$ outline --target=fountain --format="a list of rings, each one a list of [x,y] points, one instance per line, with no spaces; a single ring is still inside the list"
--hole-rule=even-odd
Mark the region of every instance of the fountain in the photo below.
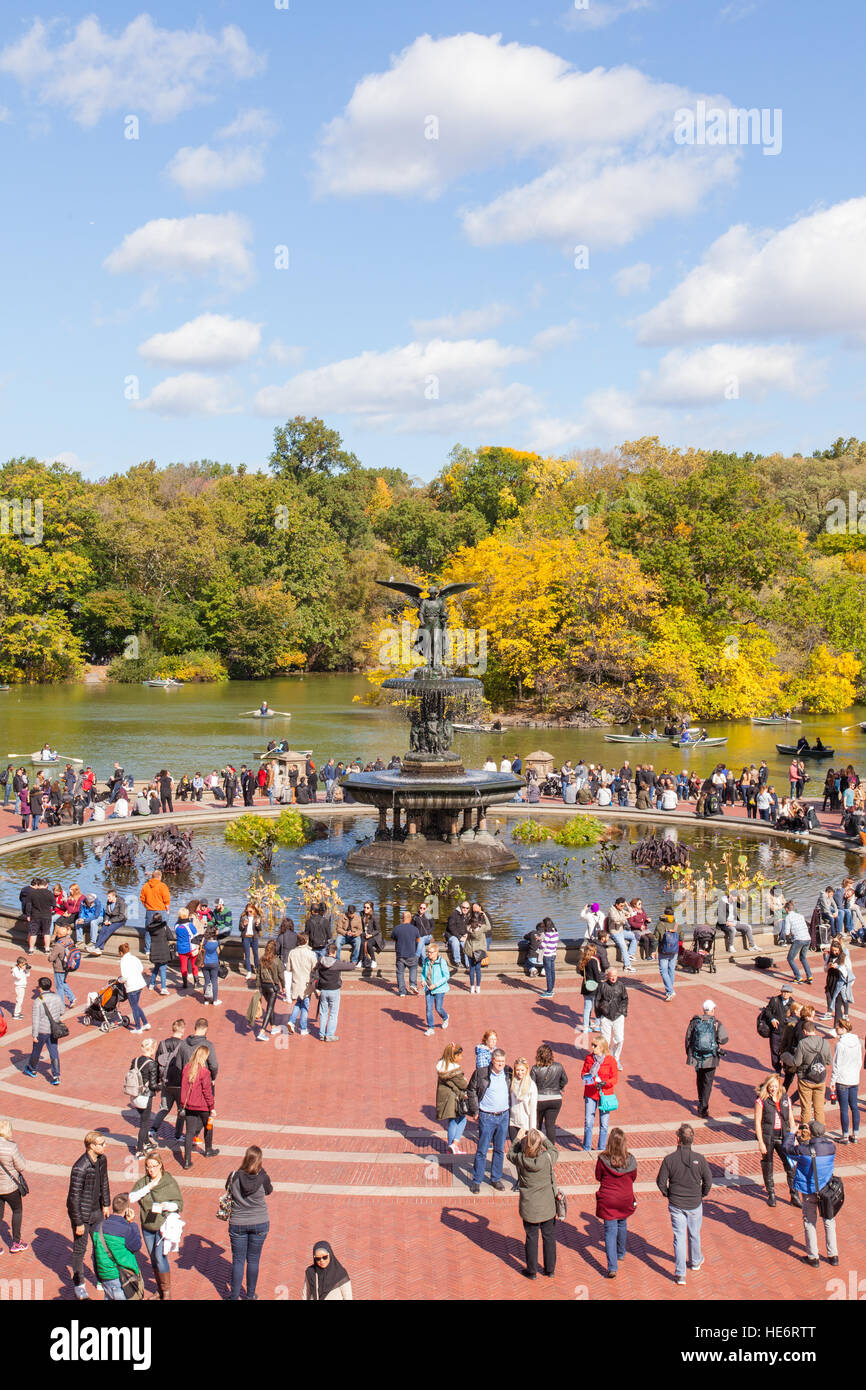
[[[419,632],[414,644],[425,660],[411,675],[386,679],[381,687],[410,697],[410,749],[399,772],[362,772],[349,774],[340,780],[356,801],[377,807],[380,816],[375,836],[350,853],[346,863],[352,868],[380,873],[413,873],[423,867],[432,871],[472,873],[511,870],[520,866],[516,857],[498,838],[487,831],[487,807],[512,800],[525,780],[511,773],[465,770],[459,757],[450,750],[454,733],[450,716],[455,706],[477,704],[484,692],[480,679],[450,676],[442,658],[447,625],[446,596],[472,588],[473,584],[452,584],[439,588],[427,585],[427,596],[422,598],[423,589],[416,584],[377,581],[381,586],[404,593],[418,604]]]

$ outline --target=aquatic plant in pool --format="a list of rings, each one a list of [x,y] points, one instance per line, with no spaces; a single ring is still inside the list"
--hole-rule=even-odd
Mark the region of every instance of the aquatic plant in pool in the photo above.
[[[551,827],[536,821],[530,818],[518,822],[512,830],[512,839],[524,845],[532,845],[541,843],[553,837],[553,831]]]
[[[311,820],[298,812],[286,809],[274,820],[263,818],[255,814],[244,815],[227,825],[225,829],[226,842],[245,853],[248,863],[255,864],[261,874],[271,870],[275,851],[279,848],[301,848],[315,838],[316,828]]]
[[[585,816],[575,816],[553,833],[552,838],[556,844],[570,848],[579,848],[596,844],[608,833],[608,828],[597,818]]]

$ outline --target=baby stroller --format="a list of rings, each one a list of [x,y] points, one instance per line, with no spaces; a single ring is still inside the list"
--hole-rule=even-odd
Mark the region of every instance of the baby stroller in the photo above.
[[[127,1000],[127,992],[121,980],[115,979],[102,989],[88,994],[84,1017],[84,1024],[98,1026],[100,1032],[108,1032],[119,1026],[126,1028],[131,1027],[131,1020],[121,1014],[117,1005]]]
[[[707,926],[694,928],[693,937],[693,950],[701,956],[702,964],[706,964],[709,973],[716,973],[715,953],[716,939],[716,932],[714,928]]]

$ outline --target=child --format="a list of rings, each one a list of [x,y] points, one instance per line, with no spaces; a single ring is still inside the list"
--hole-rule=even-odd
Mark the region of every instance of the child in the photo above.
[[[475,1060],[476,1069],[490,1066],[493,1050],[498,1046],[498,1038],[495,1030],[486,1030],[482,1037],[482,1042],[475,1047]]]
[[[526,944],[525,967],[525,974],[530,977],[538,977],[543,967],[541,945],[541,935],[536,928],[527,933],[523,939]]]
[[[19,956],[12,968],[12,974],[15,991],[15,998],[14,1019],[22,1019],[22,1007],[28,983],[28,978],[31,968],[25,956]]]

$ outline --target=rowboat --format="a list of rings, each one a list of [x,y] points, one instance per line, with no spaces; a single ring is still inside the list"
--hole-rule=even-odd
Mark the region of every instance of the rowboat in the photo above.
[[[240,712],[238,717],[268,718],[273,717],[279,717],[292,718],[291,713],[270,709],[264,712],[257,710]]]
[[[672,746],[682,749],[694,747],[701,747],[720,746],[726,744],[728,740],[727,736],[722,737],[694,738],[686,738],[681,740],[673,739],[671,741]]]
[[[168,689],[182,686],[183,682],[169,678],[165,679],[151,679],[143,681],[142,684],[148,687]]]
[[[84,759],[58,754],[53,758],[44,758],[39,750],[29,754],[23,753],[10,753],[6,754],[8,760],[23,759],[36,766],[50,766],[61,762],[83,764]]]
[[[823,759],[835,757],[835,749],[824,745],[820,748],[801,748],[791,745],[777,744],[776,747],[778,752],[785,755],[795,756],[799,758],[808,758]]]
[[[610,743],[664,743],[666,738],[662,735],[633,735],[605,734],[604,741]]]
[[[775,716],[771,717],[753,717],[750,722],[754,725],[763,726],[784,724],[791,723],[800,724],[802,721],[783,716]]]
[[[452,726],[455,731],[468,732],[503,733],[507,731],[502,727],[497,727],[492,724],[472,724],[455,722]]]
[[[10,690],[10,686],[6,685],[0,685],[0,692],[7,692]]]

